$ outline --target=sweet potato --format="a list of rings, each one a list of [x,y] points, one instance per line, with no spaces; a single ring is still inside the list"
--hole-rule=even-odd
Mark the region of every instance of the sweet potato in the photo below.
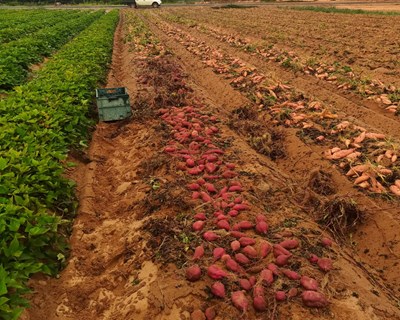
[[[242,211],[250,209],[249,205],[242,203],[237,203],[233,206],[232,210],[233,208],[233,210]]]
[[[210,183],[205,183],[204,186],[208,192],[212,193],[216,193],[217,191],[214,185]]]
[[[323,271],[326,272],[330,271],[333,267],[333,264],[331,259],[327,258],[320,258],[317,262],[318,267]]]
[[[272,271],[268,269],[263,269],[260,273],[260,280],[261,280],[263,284],[268,285],[268,286],[272,284],[274,280]]]
[[[205,214],[203,213],[197,213],[194,217],[195,220],[203,220],[203,221],[207,220],[207,218]]]
[[[276,259],[275,261],[276,265],[281,266],[283,266],[287,264],[289,259],[290,259],[291,256],[287,255],[279,255]]]
[[[253,245],[257,242],[252,238],[248,237],[242,237],[238,239],[240,240],[239,241],[241,245],[242,246],[244,247],[249,245]]]
[[[198,260],[202,258],[204,254],[204,248],[201,244],[200,246],[196,247],[194,252],[193,259],[194,261]]]
[[[288,291],[287,296],[288,298],[292,298],[297,296],[298,294],[298,289],[296,288],[292,288]]]
[[[205,312],[206,320],[213,320],[216,318],[216,314],[217,315],[214,307],[210,307],[205,310]]]
[[[248,257],[248,258],[255,259],[257,258],[258,254],[255,248],[251,246],[246,246],[242,249],[242,253]]]
[[[214,261],[215,261],[221,258],[225,253],[225,249],[218,247],[214,249],[213,252]]]
[[[213,172],[217,171],[218,167],[212,162],[210,162],[206,164],[205,167],[206,171],[209,173],[215,173]]]
[[[241,192],[242,190],[243,189],[239,186],[232,186],[230,187],[229,188],[229,192]]]
[[[200,189],[200,185],[196,183],[190,183],[192,184],[188,184],[187,187],[189,190],[194,191],[198,190]]]
[[[314,291],[308,291],[308,290],[303,292],[301,296],[303,302],[305,306],[312,307],[321,308],[325,307],[329,304],[328,301],[325,296],[321,293]]]
[[[258,214],[256,217],[256,222],[258,222],[262,221],[267,222],[267,220],[265,216],[261,214]]]
[[[286,300],[286,293],[283,291],[277,291],[275,294],[275,299],[278,301],[282,301]]]
[[[187,268],[186,271],[186,277],[189,281],[193,282],[199,280],[201,277],[201,270],[199,266],[198,265],[194,265],[192,266]]]
[[[246,234],[239,231],[231,231],[230,234],[232,236],[238,239],[238,238],[245,237],[246,235]]]
[[[193,158],[190,158],[186,159],[186,165],[191,168],[195,166],[196,164],[195,160]]]
[[[206,221],[199,220],[195,222],[194,222],[192,226],[192,229],[195,231],[200,231],[204,228],[205,222]]]
[[[245,279],[239,279],[239,284],[241,288],[247,291],[251,289],[252,287],[251,282],[250,284],[249,280]]]
[[[223,278],[227,276],[227,273],[221,269],[217,266],[216,265],[212,265],[208,267],[207,273],[209,277],[215,280],[218,280]]]
[[[228,215],[232,217],[236,217],[239,213],[239,211],[235,210],[230,210],[228,213]]]
[[[258,311],[262,312],[266,310],[267,310],[267,304],[264,296],[257,296],[253,298],[253,305],[255,310]]]
[[[255,230],[260,234],[266,234],[268,231],[268,226],[267,222],[263,221],[260,221],[256,223]]]
[[[254,276],[250,276],[249,279],[250,284],[253,286],[256,284],[256,277]]]
[[[239,241],[235,240],[233,241],[232,241],[230,245],[231,245],[231,249],[234,251],[235,251],[239,250],[241,246]]]
[[[272,247],[270,243],[265,241],[262,241],[260,244],[260,255],[261,259],[265,258],[269,253],[271,251]]]
[[[288,269],[283,269],[281,270],[284,275],[288,278],[292,280],[298,280],[300,279],[300,275],[296,272]]]
[[[273,247],[274,256],[277,257],[281,255],[284,255],[291,256],[291,253],[280,245],[278,244],[274,244]]]
[[[192,194],[192,199],[199,199],[200,197],[200,193],[198,191],[194,191]]]
[[[207,241],[214,241],[220,238],[219,237],[219,236],[213,232],[211,231],[207,231],[203,234],[203,238]]]
[[[332,240],[326,237],[324,237],[321,239],[321,243],[326,247],[328,247],[332,246],[333,242]]]
[[[235,253],[235,260],[239,263],[243,265],[246,265],[250,263],[250,261],[245,255],[241,253],[237,253],[236,255]]]
[[[221,220],[217,222],[217,227],[220,229],[226,229],[224,230],[228,231],[230,230],[230,226],[227,220]]]
[[[226,220],[227,220],[230,218],[228,217],[227,216],[223,214],[219,214],[217,217],[217,221]]]
[[[319,258],[314,254],[311,254],[309,258],[309,261],[314,264],[318,262]]]
[[[202,197],[203,202],[211,202],[212,200],[212,199],[209,194],[203,191],[201,191],[200,193],[201,199]]]
[[[274,275],[279,276],[281,275],[281,272],[278,266],[272,263],[270,263],[267,265],[267,269],[269,269]]]
[[[235,172],[228,169],[229,170],[224,171],[221,176],[226,179],[230,179],[235,177],[237,176],[237,172],[236,174]]]
[[[314,291],[318,291],[319,288],[318,283],[316,280],[307,276],[302,276],[300,282],[300,283],[304,289]]]
[[[211,287],[211,292],[217,297],[221,298],[225,298],[225,286],[220,282],[215,282]]]
[[[280,245],[280,246],[286,249],[294,249],[298,247],[299,245],[299,241],[296,239],[288,239],[286,240],[285,240],[278,244]]]
[[[231,258],[230,258],[228,259],[227,259],[225,263],[226,263],[226,267],[231,271],[235,272],[239,272],[241,269],[237,262]]]
[[[231,298],[234,306],[238,309],[243,312],[246,312],[248,308],[249,303],[243,291],[234,291],[236,292],[232,292]]]

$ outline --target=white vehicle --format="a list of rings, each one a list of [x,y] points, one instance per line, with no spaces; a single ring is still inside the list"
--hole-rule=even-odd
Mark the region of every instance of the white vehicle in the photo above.
[[[143,6],[151,6],[154,8],[159,8],[162,2],[161,0],[134,0],[133,3],[130,4],[131,7],[135,7],[135,8]]]

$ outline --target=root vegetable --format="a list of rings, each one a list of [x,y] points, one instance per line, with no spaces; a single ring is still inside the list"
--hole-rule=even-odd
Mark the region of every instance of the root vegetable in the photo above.
[[[256,277],[255,276],[251,276],[249,279],[250,284],[253,286],[256,284]]]
[[[235,210],[230,210],[228,213],[228,215],[232,217],[236,217],[239,213],[239,211]]]
[[[231,271],[235,272],[239,272],[241,269],[237,262],[231,258],[230,258],[225,261],[227,269],[229,269]]]
[[[284,255],[291,256],[291,253],[280,245],[281,244],[274,244],[273,247],[274,256],[277,257],[281,255]]]
[[[313,307],[322,308],[327,306],[328,302],[325,296],[321,293],[314,291],[304,291],[301,296],[304,304],[305,305],[309,307]]]
[[[206,171],[209,173],[215,173],[213,172],[217,171],[218,167],[212,162],[210,162],[206,164],[205,167]]]
[[[268,224],[264,221],[260,221],[258,222],[257,222],[255,227],[256,231],[260,234],[266,234],[268,231]]]
[[[212,200],[212,199],[209,194],[203,191],[201,191],[200,193],[201,199],[202,197],[203,202],[211,202]]]
[[[201,246],[196,247],[194,252],[193,259],[194,261],[198,260],[202,258],[204,254],[204,248],[201,244]]]
[[[212,265],[208,267],[208,269],[207,273],[209,277],[215,280],[218,280],[223,278],[227,276],[227,273],[221,269],[217,266],[216,265]]]
[[[232,292],[231,298],[234,306],[240,310],[240,311],[245,312],[247,311],[249,303],[243,291],[234,291],[236,292]]]
[[[229,218],[223,214],[219,214],[217,217],[217,221],[226,220],[230,219]]]
[[[281,275],[281,271],[279,270],[278,266],[272,263],[270,263],[267,265],[267,269],[269,269],[274,275],[279,276]]]
[[[201,270],[199,266],[198,265],[194,265],[186,269],[186,277],[189,281],[193,282],[199,280],[201,276]]]
[[[207,218],[204,213],[197,213],[194,217],[195,220],[207,220]]]
[[[252,238],[248,237],[241,237],[239,240],[239,241],[241,245],[241,246],[245,247],[246,246],[253,245],[257,242]]]
[[[397,196],[400,196],[400,188],[396,185],[391,185],[389,188],[391,192]]]
[[[332,246],[333,242],[332,240],[326,237],[324,237],[321,240],[321,244],[322,242],[323,246],[328,247]]]
[[[200,189],[200,185],[196,183],[190,183],[192,184],[188,184],[187,187],[189,190],[194,191],[198,190]]]
[[[251,208],[246,204],[242,203],[238,203],[234,205],[232,209],[234,210],[241,211],[247,210]]]
[[[282,273],[288,278],[292,280],[298,280],[300,279],[300,275],[296,272],[288,269],[282,269]]]
[[[230,226],[227,220],[220,220],[219,222],[218,220],[217,227],[221,229],[226,229],[224,230],[228,231],[230,230]]]
[[[230,245],[231,245],[231,249],[234,251],[235,251],[239,250],[241,246],[239,241],[235,240],[233,241],[232,241]]]
[[[331,259],[327,258],[320,258],[317,263],[319,267],[322,271],[326,272],[330,271],[333,267],[333,264]]]
[[[299,245],[299,241],[296,239],[289,239],[282,241],[279,245],[282,247],[286,249],[294,249],[298,247]]]
[[[251,246],[247,246],[242,249],[242,253],[245,254],[248,258],[255,259],[257,258],[258,254],[255,248]]]
[[[245,279],[239,279],[239,284],[241,287],[243,289],[247,291],[251,289],[252,287],[251,282],[250,284],[249,280]]]
[[[213,254],[214,260],[215,261],[221,258],[225,253],[225,249],[218,247],[213,250]]]
[[[253,305],[256,311],[258,311],[262,312],[266,310],[267,310],[267,304],[264,296],[257,296],[253,298]]]
[[[318,287],[318,282],[314,279],[307,276],[302,276],[300,282],[304,289],[314,291],[318,291],[319,285]]]
[[[204,228],[205,222],[206,221],[199,220],[195,222],[194,222],[192,226],[193,230],[196,231],[200,231]]]
[[[276,265],[281,266],[283,266],[287,264],[289,259],[290,259],[291,256],[287,255],[279,255],[276,259],[275,261]]]
[[[191,168],[195,166],[196,164],[195,160],[191,158],[188,158],[186,161],[186,165]]]
[[[225,286],[220,282],[215,282],[211,287],[211,292],[217,297],[221,298],[225,298]]]
[[[268,255],[272,248],[271,244],[265,241],[262,241],[260,244],[260,256],[262,260],[264,258]]]
[[[354,152],[354,149],[344,149],[346,150],[341,150],[336,152],[331,155],[326,157],[328,159],[335,160],[343,158]]]
[[[356,185],[366,181],[370,179],[370,175],[366,173],[363,173],[361,176],[355,179],[354,184]]]
[[[195,190],[192,194],[192,199],[199,199],[200,197],[200,193],[196,191]]]
[[[216,193],[217,191],[214,185],[210,183],[205,183],[204,186],[208,192],[212,193]]]
[[[203,238],[207,241],[214,241],[220,238],[219,237],[219,236],[213,232],[211,231],[207,231],[203,234]]]
[[[246,234],[239,231],[232,231],[231,230],[230,235],[236,238],[238,238],[245,237],[246,235]]]
[[[267,221],[265,216],[261,214],[258,214],[255,219],[256,219],[256,222],[264,221],[265,222]]]
[[[286,293],[283,291],[277,291],[275,294],[275,299],[278,301],[285,301],[286,299]]]
[[[263,284],[268,285],[268,286],[272,284],[274,280],[272,271],[268,269],[263,269],[260,273],[260,278],[263,283]]]
[[[311,254],[309,258],[309,261],[314,264],[318,262],[319,260],[319,259],[315,254]]]
[[[226,179],[230,179],[236,177],[237,175],[234,171],[228,170],[227,170],[222,173],[222,177]]]
[[[243,265],[246,265],[250,263],[250,261],[245,255],[241,253],[237,253],[236,255],[235,253],[235,260],[239,263]]]
[[[211,307],[210,307],[205,310],[205,312],[206,320],[214,320],[216,317],[216,313],[215,308]]]
[[[232,186],[230,187],[229,188],[229,192],[241,192],[242,190],[243,189],[239,186]]]

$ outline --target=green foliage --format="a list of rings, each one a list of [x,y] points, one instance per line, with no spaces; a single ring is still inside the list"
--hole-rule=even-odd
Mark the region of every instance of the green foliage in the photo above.
[[[96,12],[82,12],[72,15],[66,15],[59,23],[43,28],[32,34],[14,41],[6,43],[0,46],[0,89],[8,90],[24,82],[28,74],[28,69],[31,64],[37,63],[42,61],[44,57],[48,56],[53,52],[71,39],[103,14],[100,10]]]
[[[295,6],[297,7],[292,7],[289,9],[305,11],[310,11],[328,13],[332,13],[353,14],[357,14],[378,15],[386,15],[390,16],[395,15],[400,15],[400,12],[390,11],[370,11],[358,9],[347,9],[345,8],[341,9],[334,7],[330,7],[310,6]]]
[[[114,11],[105,14],[59,51],[37,74],[35,79],[20,87],[6,99],[0,101],[0,168],[0,319],[8,320],[17,318],[27,304],[23,296],[28,290],[26,283],[30,276],[35,273],[56,274],[64,261],[67,247],[67,225],[75,210],[73,183],[62,176],[66,157],[70,145],[78,145],[87,138],[87,130],[92,123],[87,117],[90,106],[90,99],[98,82],[105,79],[108,64],[112,53],[113,35],[118,19],[118,13]]]

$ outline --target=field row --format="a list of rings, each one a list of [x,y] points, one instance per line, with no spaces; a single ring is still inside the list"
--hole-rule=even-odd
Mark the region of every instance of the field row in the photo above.
[[[52,31],[44,33],[41,39],[43,45],[52,45],[44,41],[58,41],[57,46],[61,46],[72,34],[81,31],[80,35],[63,47],[50,59],[36,75],[35,79],[20,87],[6,98],[0,101],[0,123],[2,127],[0,138],[2,142],[0,149],[0,228],[2,236],[0,251],[0,319],[16,319],[26,304],[26,300],[21,296],[27,292],[27,281],[31,275],[39,272],[47,274],[56,274],[65,259],[69,223],[74,214],[76,207],[73,183],[64,177],[64,169],[69,166],[66,160],[67,154],[71,147],[79,147],[88,137],[88,128],[92,123],[88,116],[94,88],[104,79],[111,53],[113,35],[118,18],[118,12],[105,13],[78,13],[75,20],[68,20],[60,24]],[[55,40],[50,38],[60,32]],[[33,41],[40,39],[36,36]]]

